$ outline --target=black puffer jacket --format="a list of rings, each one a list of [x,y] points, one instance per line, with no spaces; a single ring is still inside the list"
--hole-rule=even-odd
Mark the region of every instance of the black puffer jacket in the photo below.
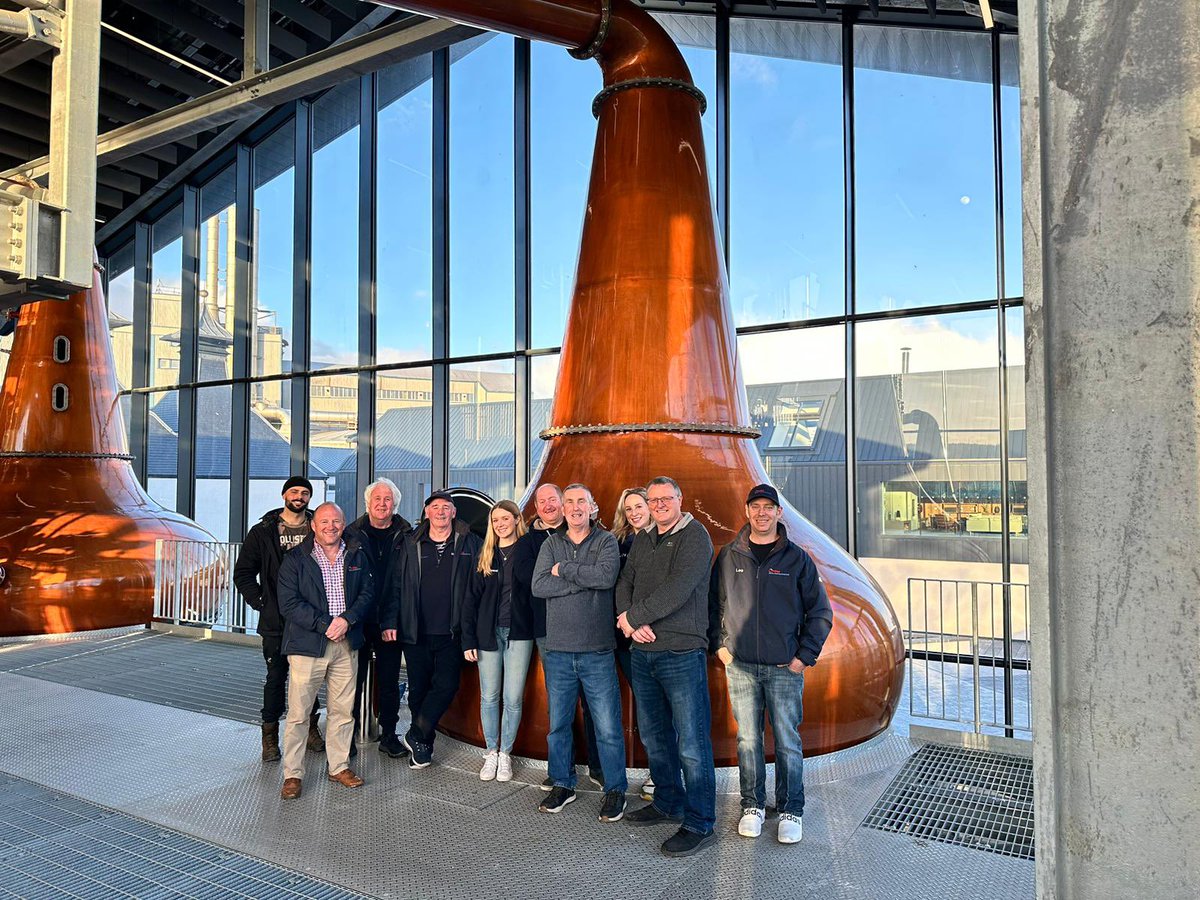
[[[315,538],[311,535],[286,554],[279,573],[279,603],[285,622],[282,654],[318,657],[323,656],[328,640],[324,635],[334,617],[330,613],[323,575],[319,565],[312,556]],[[364,642],[363,621],[369,617],[374,600],[373,583],[369,558],[357,540],[357,536],[347,532],[344,538],[346,544],[343,567],[345,611],[340,614],[350,625],[346,637],[351,650],[358,650]]]
[[[396,555],[392,563],[392,585],[385,604],[379,611],[379,626],[381,630],[396,629],[399,642],[414,643],[418,640],[420,619],[419,594],[421,576],[420,543],[429,533],[429,520],[423,520],[414,532],[396,545]],[[447,551],[452,557],[450,626],[453,635],[459,636],[462,625],[462,611],[482,542],[465,523],[455,519],[452,528],[453,543]]]
[[[280,507],[266,513],[261,520],[250,529],[242,545],[233,573],[235,586],[250,607],[259,612],[257,631],[260,635],[280,636],[284,631],[277,598],[277,584],[279,569],[284,556],[279,541],[280,515],[284,509]],[[311,522],[312,510],[306,510],[307,519]]]
[[[750,525],[744,526],[734,540],[720,551],[713,569],[710,591],[710,605],[716,625],[712,651],[723,645],[737,659],[750,663],[785,665],[796,657],[809,666],[814,665],[832,628],[831,606],[814,564],[806,552],[787,538],[785,528],[780,523],[778,536],[766,561],[760,566],[749,545]]]
[[[493,560],[492,571],[486,575],[480,573],[477,566],[472,571],[472,580],[462,612],[462,646],[464,650],[471,649],[494,651],[498,649],[495,635],[502,586],[499,566],[500,558],[497,552]],[[521,582],[516,575],[517,555],[526,552],[524,545],[530,543],[530,534],[525,534],[511,547],[513,574],[510,602],[509,640],[527,640],[535,637],[535,625],[533,603],[528,581]]]

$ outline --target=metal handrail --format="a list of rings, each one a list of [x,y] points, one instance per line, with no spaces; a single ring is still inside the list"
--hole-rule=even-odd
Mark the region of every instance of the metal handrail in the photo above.
[[[247,606],[233,582],[233,570],[241,547],[241,543],[158,540],[155,553],[154,620],[175,624],[199,626],[216,631],[248,633],[257,626],[258,612]]]

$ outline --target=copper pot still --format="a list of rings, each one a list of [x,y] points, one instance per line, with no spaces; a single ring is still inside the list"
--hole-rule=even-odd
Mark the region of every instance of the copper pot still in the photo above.
[[[156,540],[214,541],[214,537],[187,518],[163,509],[146,494],[131,470],[99,270],[94,271],[92,288],[63,301],[44,300],[21,307],[0,401],[0,636],[57,634],[148,623],[153,613]]]
[[[706,525],[717,548],[729,542],[746,521],[744,499],[752,485],[769,480],[754,442],[739,365],[725,270],[706,171],[700,116],[705,102],[676,46],[651,16],[628,0],[386,0],[392,6],[566,47],[578,59],[596,58],[603,72],[605,86],[592,105],[598,126],[577,270],[544,456],[522,504],[529,511],[538,484],[581,482],[591,487],[605,517],[610,517],[622,489],[664,473],[682,486],[685,509]],[[818,755],[857,744],[885,730],[892,719],[902,689],[904,649],[897,616],[876,581],[837,544],[785,503],[786,531],[814,558],[832,602],[836,623],[819,662],[805,677],[804,752]],[[736,764],[736,726],[730,712],[723,666],[713,657],[709,669],[715,755],[720,765]],[[517,752],[545,756],[546,697],[541,666],[533,666]],[[477,675],[468,667],[458,699],[442,724],[454,736],[481,744]],[[624,685],[627,749],[631,764],[643,761],[628,690]]]

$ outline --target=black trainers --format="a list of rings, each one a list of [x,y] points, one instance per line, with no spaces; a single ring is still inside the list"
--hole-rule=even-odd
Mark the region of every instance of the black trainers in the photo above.
[[[626,806],[626,798],[624,793],[619,791],[611,791],[605,793],[598,821],[608,823],[620,821],[623,817]]]
[[[676,823],[683,821],[681,816],[669,816],[663,813],[652,804],[648,804],[625,815],[624,818],[627,824],[635,826],[653,825],[671,822]]]
[[[431,764],[432,756],[432,745],[416,739],[411,730],[401,739],[403,744],[408,750],[410,754],[409,764],[410,768],[418,769],[427,767]]]
[[[379,752],[387,755],[391,758],[396,759],[409,755],[409,751],[395,734],[389,734],[381,737],[378,748]]]
[[[559,812],[567,805],[575,801],[576,795],[574,790],[559,786],[555,786],[550,792],[546,799],[539,804],[539,811],[554,814]]]
[[[551,792],[555,786],[554,781],[551,777],[547,776],[539,785],[540,789],[544,792]]]
[[[715,831],[703,835],[698,833],[680,828],[672,837],[667,839],[661,846],[661,851],[664,856],[675,858],[686,857],[693,855],[716,841],[717,835]]]

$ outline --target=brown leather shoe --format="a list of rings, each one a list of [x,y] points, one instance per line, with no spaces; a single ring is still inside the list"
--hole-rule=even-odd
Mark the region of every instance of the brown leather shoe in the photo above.
[[[298,778],[286,778],[283,783],[281,794],[281,798],[286,800],[297,799],[301,796],[302,790],[302,781]]]
[[[356,775],[351,769],[347,768],[342,770],[335,774],[328,776],[329,780],[340,784],[345,787],[354,788],[364,785],[363,779]]]

